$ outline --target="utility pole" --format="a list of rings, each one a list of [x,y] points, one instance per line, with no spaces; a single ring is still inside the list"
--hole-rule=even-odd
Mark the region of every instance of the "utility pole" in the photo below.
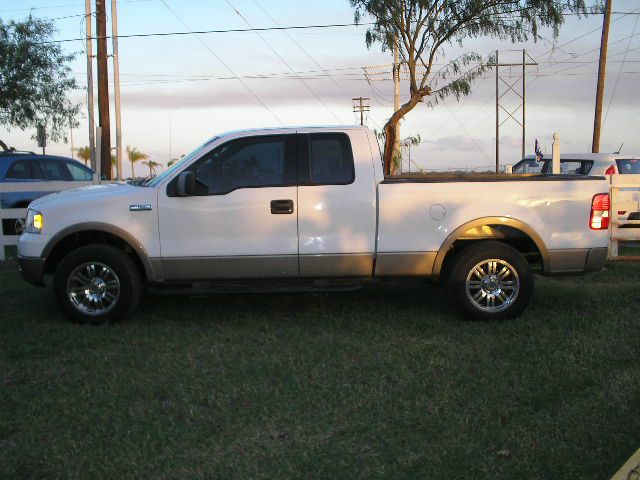
[[[118,43],[117,8],[117,0],[111,0],[111,14],[112,36],[113,79],[114,85],[115,115],[116,141],[116,157],[117,179],[122,181],[122,142],[121,119],[120,96],[119,60]]]
[[[496,173],[499,173],[499,167],[500,161],[499,148],[500,144],[499,137],[499,126],[500,128],[499,119],[499,52],[500,51],[496,50],[495,71],[496,75],[495,80],[496,102],[495,132],[495,169]]]
[[[88,112],[89,134],[90,162],[91,168],[96,172],[100,171],[96,164],[95,145],[94,107],[93,87],[92,44],[92,19],[91,0],[85,0],[86,45],[87,69],[87,106]]]
[[[354,103],[353,108],[353,113],[359,113],[360,117],[360,125],[364,127],[364,113],[370,111],[370,106],[368,102],[371,98],[363,97],[358,97],[352,99]]]
[[[398,111],[401,107],[400,92],[400,71],[399,52],[398,37],[395,35],[394,41],[393,56],[394,54],[393,70],[394,92],[394,112]],[[394,156],[401,156],[400,139],[400,123],[398,122],[396,126],[394,152]],[[391,169],[393,174],[395,172],[395,162],[392,162]]]
[[[612,7],[612,0],[606,0],[605,11],[603,22],[601,41],[599,63],[595,111],[593,135],[592,148],[592,153],[599,153],[600,149],[601,123],[602,113],[602,108],[604,97],[605,82],[606,68],[610,19]]]
[[[522,51],[522,137],[521,154],[521,158],[524,159],[525,155],[526,147],[525,142],[526,144],[526,51],[524,48]]]
[[[105,0],[96,0],[97,43],[98,42],[97,55],[98,95],[99,125],[101,129],[101,140],[100,144],[101,148],[100,157],[101,163],[100,168],[100,172],[106,180],[111,180],[111,157],[110,134],[109,102],[108,85],[106,16]]]

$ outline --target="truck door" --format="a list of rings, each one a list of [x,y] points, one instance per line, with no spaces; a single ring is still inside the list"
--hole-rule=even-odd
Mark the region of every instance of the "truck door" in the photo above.
[[[165,278],[169,280],[191,280],[225,278],[298,277],[297,190],[296,179],[295,134],[246,137],[231,140],[218,146],[184,169],[194,171],[197,195],[182,197],[176,196],[171,182],[159,191],[159,225],[162,260]]]
[[[372,163],[372,158],[366,131],[362,129],[354,129],[347,132],[298,132],[298,172],[299,178],[298,201],[299,263],[300,277],[367,277],[372,275],[376,228],[376,189]]]

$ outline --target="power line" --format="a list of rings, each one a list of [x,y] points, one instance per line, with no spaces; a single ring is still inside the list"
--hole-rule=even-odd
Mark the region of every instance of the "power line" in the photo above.
[[[613,91],[610,98],[602,125],[602,130],[603,130],[614,98],[626,59],[628,53],[631,45],[633,35],[636,30],[640,16],[637,16],[635,20],[633,31],[626,49],[624,55],[614,86]]]
[[[574,38],[573,39],[551,49],[539,55],[535,56],[536,59],[544,56],[549,53],[553,53],[554,51],[571,44],[593,33],[601,30],[601,26],[598,27]],[[621,16],[610,22],[614,23],[622,19],[628,15],[640,15],[640,7],[630,12],[612,12],[612,14],[621,14]]]
[[[336,120],[339,124],[341,121],[339,118],[325,102],[320,97],[302,77],[296,77],[306,88],[329,112]],[[295,70],[293,68],[263,36],[257,31],[255,31],[256,34],[262,41],[274,54],[281,62],[295,74]],[[253,28],[251,24],[238,10],[231,2],[230,0],[225,0],[226,2],[235,12],[248,26],[249,28]]]
[[[285,35],[317,66],[326,76],[342,93],[345,97],[349,98],[351,97],[341,86],[328,72],[327,70],[323,68],[313,56],[304,48],[286,31],[284,31]],[[281,26],[278,22],[258,1],[259,0],[254,0],[254,3],[273,21],[275,25],[279,27]]]
[[[57,5],[53,5],[38,7],[33,7],[35,6],[24,8],[8,9],[4,10],[0,10],[0,12],[25,11],[41,10],[46,9],[62,8],[80,6],[84,6],[84,3],[77,3],[73,4]],[[156,0],[120,0],[120,3],[130,3],[149,2]]]
[[[374,24],[370,23],[357,23],[307,25],[302,25],[278,27],[260,27],[228,29],[192,30],[186,31],[160,32],[118,35],[117,38],[139,38],[154,37],[175,36],[190,35],[213,34],[236,33],[271,31],[294,30],[319,29],[339,28],[368,25]],[[43,44],[61,43],[81,41],[85,38],[71,38],[67,39],[53,40],[33,43],[37,45]],[[112,36],[106,36],[107,39],[114,37]],[[94,40],[98,40],[95,36]]]
[[[201,39],[197,33],[192,33],[205,48],[228,70],[241,84],[252,96],[258,102],[282,125],[284,125],[284,123],[267,104],[262,101],[259,97],[231,68]],[[190,28],[178,14],[163,0],[161,1],[165,6],[186,28]]]

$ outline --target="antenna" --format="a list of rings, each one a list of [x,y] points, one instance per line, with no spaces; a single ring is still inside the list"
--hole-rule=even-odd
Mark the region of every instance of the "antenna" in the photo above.
[[[620,154],[622,149],[624,145],[624,143],[622,143],[618,150],[619,151],[613,152],[616,154]]]

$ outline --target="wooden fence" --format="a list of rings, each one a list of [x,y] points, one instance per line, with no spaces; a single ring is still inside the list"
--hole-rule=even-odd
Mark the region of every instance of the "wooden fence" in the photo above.
[[[619,241],[640,241],[640,174],[630,175],[615,174],[610,176],[610,197],[611,201],[610,212],[610,223],[609,258],[614,259],[631,258],[629,257],[619,257]],[[635,214],[634,219],[628,220],[630,214]],[[632,257],[635,259],[640,259],[640,257]]]
[[[6,194],[18,192],[48,192],[52,193],[93,184],[91,181],[42,181],[40,182],[12,182],[0,183],[0,196],[3,200],[2,203],[5,204],[4,198]],[[3,220],[8,219],[14,220],[26,217],[27,208],[12,208],[2,209],[0,204],[0,261],[5,261],[5,246],[17,246],[18,235],[6,235],[4,231]]]

